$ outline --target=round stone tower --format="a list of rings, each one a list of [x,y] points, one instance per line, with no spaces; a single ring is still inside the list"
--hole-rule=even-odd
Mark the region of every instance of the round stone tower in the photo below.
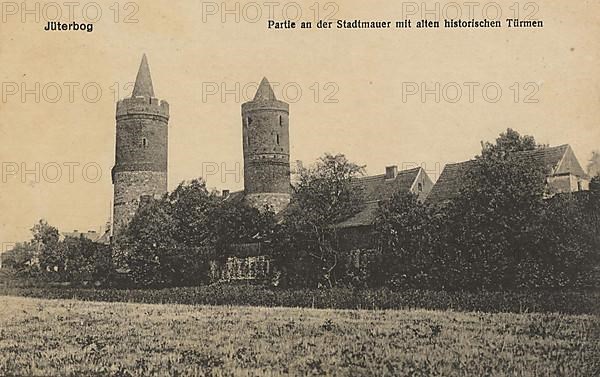
[[[244,167],[244,186],[245,200],[256,208],[263,209],[267,206],[276,212],[281,211],[289,203],[290,197],[289,131],[289,105],[284,102],[277,100],[270,84],[264,77],[253,100],[242,104],[243,145]]]
[[[160,196],[167,192],[168,123],[169,117],[169,103],[155,98],[147,59],[144,54],[141,62],[131,98],[126,98],[117,102],[116,113],[116,152],[115,165],[112,170],[112,180],[114,187],[113,216],[113,235],[118,235],[134,216],[142,197],[155,197]]]

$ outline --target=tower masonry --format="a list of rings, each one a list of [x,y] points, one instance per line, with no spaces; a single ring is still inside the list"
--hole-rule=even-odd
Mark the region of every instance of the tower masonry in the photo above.
[[[275,212],[279,212],[289,204],[290,198],[289,127],[289,105],[282,101],[277,100],[270,84],[267,79],[263,78],[253,100],[242,104],[243,149],[244,163],[244,188],[245,200],[254,207],[261,209],[270,206]]]
[[[142,197],[154,197],[161,196],[167,192],[168,134],[169,105],[165,100],[160,100],[155,97],[147,59],[144,54],[137,75],[132,96],[118,101],[116,108],[116,150],[115,165],[112,170],[112,180],[114,188],[113,213],[113,236],[118,234],[124,229],[134,216]]]

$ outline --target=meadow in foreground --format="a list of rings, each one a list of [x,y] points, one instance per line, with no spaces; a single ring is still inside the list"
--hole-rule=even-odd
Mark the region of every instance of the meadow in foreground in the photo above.
[[[327,310],[284,308],[224,307],[87,302],[68,300],[48,300],[0,296],[0,375],[116,375],[186,375],[243,376],[314,375],[397,376],[600,376],[600,319],[591,315],[463,313],[448,311],[402,310],[371,311],[365,310]]]

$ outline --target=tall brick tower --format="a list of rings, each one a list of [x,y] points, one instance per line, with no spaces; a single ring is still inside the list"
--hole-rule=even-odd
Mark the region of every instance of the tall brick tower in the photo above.
[[[253,100],[242,104],[243,144],[244,166],[244,183],[245,199],[249,204],[261,209],[268,205],[276,212],[281,211],[289,203],[290,197],[289,131],[289,105],[284,102],[277,100],[270,84],[267,79],[263,78]]]
[[[116,113],[116,152],[115,165],[112,170],[112,180],[114,187],[113,216],[113,235],[118,235],[133,217],[143,196],[158,196],[167,192],[168,121],[169,117],[169,104],[155,97],[147,59],[144,54],[138,71],[135,84],[131,98],[126,98],[117,102]]]

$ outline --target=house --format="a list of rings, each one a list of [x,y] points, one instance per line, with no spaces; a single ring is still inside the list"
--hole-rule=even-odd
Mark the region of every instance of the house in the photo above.
[[[566,144],[561,146],[551,147],[543,147],[533,150],[518,152],[516,154],[518,159],[539,161],[546,167],[548,172],[546,180],[548,187],[549,196],[559,193],[568,193],[589,190],[590,179],[583,169],[570,146]],[[447,202],[458,196],[464,179],[467,172],[474,166],[475,160],[468,161],[446,165],[439,178],[427,198],[427,202],[442,204]]]
[[[372,247],[372,237],[373,227],[380,203],[391,198],[396,192],[410,192],[416,194],[419,200],[425,200],[433,187],[433,183],[423,168],[419,167],[398,172],[397,166],[387,166],[384,174],[358,178],[353,183],[362,188],[364,196],[364,206],[360,211],[351,217],[337,224],[335,228],[338,233],[342,249],[359,249]]]

